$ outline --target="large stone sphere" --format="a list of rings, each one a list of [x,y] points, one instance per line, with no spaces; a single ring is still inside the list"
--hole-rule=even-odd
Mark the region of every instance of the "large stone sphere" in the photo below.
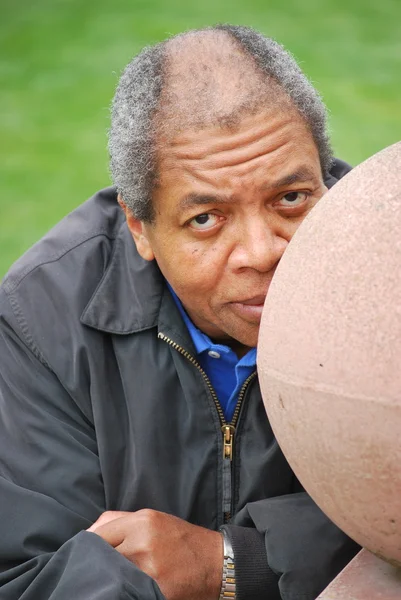
[[[258,348],[258,364],[262,393],[268,416],[278,441],[298,478],[315,501],[337,525],[363,546],[391,562],[401,565],[401,142],[377,154],[356,168],[329,191],[303,222],[282,258],[271,285],[263,313]]]

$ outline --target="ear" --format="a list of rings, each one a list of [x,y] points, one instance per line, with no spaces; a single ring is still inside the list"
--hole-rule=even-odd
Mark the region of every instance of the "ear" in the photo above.
[[[124,212],[129,230],[134,240],[138,252],[143,259],[150,261],[155,258],[149,238],[146,231],[146,227],[144,223],[134,217],[130,209],[125,204],[120,195],[118,195],[118,202],[123,211]]]

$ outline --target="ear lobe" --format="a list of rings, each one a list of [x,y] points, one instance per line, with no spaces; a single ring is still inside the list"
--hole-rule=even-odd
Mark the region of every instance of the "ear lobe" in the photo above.
[[[127,225],[136,245],[138,252],[143,259],[150,261],[155,258],[151,244],[146,232],[145,224],[133,216],[130,210],[125,204],[119,195],[118,201],[126,217]]]

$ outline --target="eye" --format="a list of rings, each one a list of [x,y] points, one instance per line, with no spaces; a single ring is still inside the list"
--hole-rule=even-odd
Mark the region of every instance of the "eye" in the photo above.
[[[210,213],[203,213],[198,215],[192,219],[189,223],[192,228],[199,231],[206,230],[211,228],[216,225],[218,219],[217,215]]]
[[[293,191],[286,194],[281,198],[279,203],[278,203],[280,207],[296,207],[300,205],[305,202],[308,197],[308,193],[304,192]]]

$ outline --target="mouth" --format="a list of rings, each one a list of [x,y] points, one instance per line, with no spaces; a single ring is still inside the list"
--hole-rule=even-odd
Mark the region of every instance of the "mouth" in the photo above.
[[[269,279],[262,292],[256,295],[239,300],[234,301],[230,303],[231,309],[234,313],[242,319],[254,325],[260,325],[261,318],[265,301],[267,296],[271,281],[275,272],[277,265],[271,270]]]
[[[261,295],[254,296],[254,297],[239,301],[236,303],[242,304],[248,306],[257,306],[264,305],[265,300],[266,298],[266,294],[259,294]]]
[[[230,303],[232,308],[233,312],[243,319],[253,324],[259,324],[261,319],[264,303],[266,298],[266,294],[262,294],[253,297]]]

